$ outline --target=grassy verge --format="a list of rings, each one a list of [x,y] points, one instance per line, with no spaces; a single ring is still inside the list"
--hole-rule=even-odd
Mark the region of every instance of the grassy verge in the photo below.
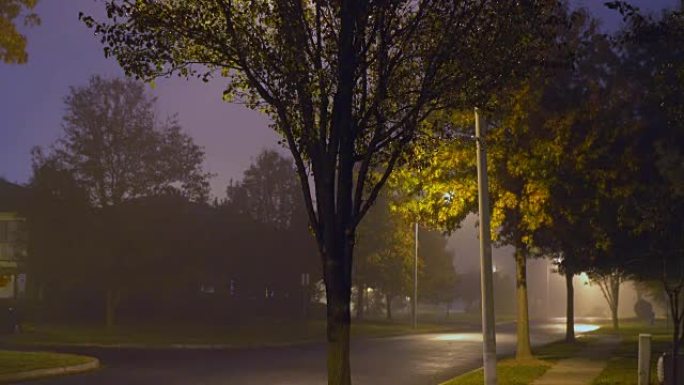
[[[638,335],[641,333],[650,333],[652,336],[652,354],[651,383],[655,384],[657,383],[655,366],[658,358],[662,353],[670,349],[671,343],[671,331],[663,325],[659,324],[655,326],[646,326],[642,324],[634,323],[623,323],[617,333],[621,336],[622,341],[615,353],[609,360],[606,367],[598,377],[593,381],[593,385],[637,385],[638,357]]]
[[[142,345],[156,347],[175,345],[226,345],[238,347],[269,346],[306,342],[323,341],[325,337],[325,323],[321,321],[311,321],[307,322],[295,321],[267,322],[256,322],[216,326],[178,324],[174,325],[170,323],[123,325],[108,330],[100,326],[86,325],[25,325],[23,333],[1,337],[0,341],[8,344],[29,345]],[[399,323],[377,322],[352,323],[352,335],[358,337],[380,337],[416,333],[453,331],[453,325],[422,324],[415,330],[408,325]]]
[[[0,350],[0,375],[5,375],[39,369],[53,368],[83,364],[89,362],[92,358],[76,355],[44,352],[27,352]]]
[[[497,365],[497,376],[499,385],[525,385],[530,383],[541,376],[552,366],[554,362],[560,359],[571,357],[581,349],[592,343],[593,339],[588,337],[577,340],[574,344],[570,344],[563,342],[555,342],[535,349],[536,358],[528,360],[516,360],[512,358],[507,358],[499,361]],[[443,385],[471,385],[482,384],[484,381],[482,368],[455,378],[442,384]]]

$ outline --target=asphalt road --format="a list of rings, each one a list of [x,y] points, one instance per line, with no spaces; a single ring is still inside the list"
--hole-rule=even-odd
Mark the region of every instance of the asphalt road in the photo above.
[[[222,350],[150,350],[128,349],[67,349],[62,351],[82,353],[99,357],[104,368],[94,372],[30,382],[36,385],[80,385],[84,384],[105,385],[152,385],[156,384],[171,385],[325,385],[325,348],[322,343],[287,347]],[[453,376],[481,366],[481,336],[476,332],[443,334],[426,334],[385,338],[352,340],[352,364],[353,382],[357,385],[435,385]],[[559,324],[540,324],[532,326],[532,338],[535,345],[562,338],[564,328]],[[510,324],[497,328],[497,351],[502,354],[511,354],[515,348],[514,325]]]

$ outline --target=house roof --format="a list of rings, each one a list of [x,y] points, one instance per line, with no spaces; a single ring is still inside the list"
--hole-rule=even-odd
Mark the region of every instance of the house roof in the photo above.
[[[0,178],[0,212],[14,212],[20,210],[22,201],[26,195],[26,188],[17,184],[12,183]]]

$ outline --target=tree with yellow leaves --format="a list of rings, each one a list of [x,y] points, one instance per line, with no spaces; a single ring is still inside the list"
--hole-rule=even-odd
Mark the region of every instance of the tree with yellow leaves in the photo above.
[[[584,257],[603,242],[600,231],[587,237],[572,238],[573,232],[585,223],[577,218],[605,215],[599,208],[602,201],[618,193],[609,189],[613,181],[617,182],[622,165],[615,154],[623,116],[616,112],[630,110],[611,107],[622,105],[626,91],[609,76],[616,59],[607,39],[596,32],[596,24],[582,11],[575,14],[575,28],[564,38],[578,50],[573,65],[540,73],[509,91],[493,96],[488,116],[491,123],[484,141],[488,152],[489,188],[492,205],[492,238],[500,245],[513,245],[516,265],[517,337],[516,358],[521,359],[532,357],[529,330],[526,258],[559,253],[567,249],[579,252],[565,254],[567,265]],[[443,114],[429,123],[436,127],[451,126],[456,128],[451,138],[437,137],[424,137],[407,158],[407,166],[395,174],[390,181],[398,193],[394,202],[395,210],[447,231],[456,230],[467,214],[475,211],[477,206],[477,184],[475,168],[475,144],[467,138],[473,124],[471,112],[457,111]],[[579,272],[574,265],[569,277]],[[570,231],[558,232],[562,228]]]
[[[23,19],[24,26],[31,26],[38,25],[40,21],[39,17],[33,12],[38,0],[0,0],[0,60],[6,63],[21,64],[25,63],[28,58],[26,51],[26,37],[19,32],[16,25],[16,19]]]

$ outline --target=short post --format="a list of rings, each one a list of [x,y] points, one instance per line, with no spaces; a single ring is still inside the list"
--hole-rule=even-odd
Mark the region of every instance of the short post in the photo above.
[[[302,273],[301,276],[302,298],[302,316],[305,320],[307,317],[307,313],[309,302],[309,291],[310,277],[309,273]]]
[[[651,351],[651,334],[639,334],[638,345],[638,385],[650,385],[650,373]]]

